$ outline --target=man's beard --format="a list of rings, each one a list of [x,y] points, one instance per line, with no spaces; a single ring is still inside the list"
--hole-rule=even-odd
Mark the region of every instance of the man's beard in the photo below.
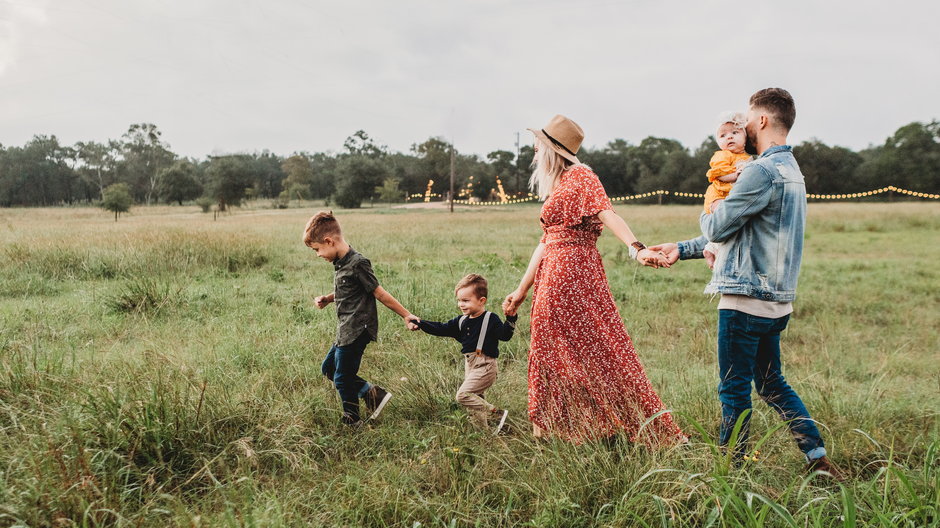
[[[745,145],[744,151],[748,154],[753,155],[757,155],[758,153],[756,146],[752,140],[752,136],[750,134],[746,134]]]

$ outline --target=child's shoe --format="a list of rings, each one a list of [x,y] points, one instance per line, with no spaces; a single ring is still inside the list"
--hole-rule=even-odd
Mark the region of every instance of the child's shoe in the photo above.
[[[363,397],[366,407],[371,413],[368,419],[372,420],[378,417],[392,396],[392,394],[377,385],[373,385]]]
[[[827,477],[837,482],[845,482],[846,478],[838,468],[825,456],[824,456],[808,463],[804,470],[807,473],[814,474],[818,472],[823,476]]]
[[[362,420],[357,416],[355,416],[349,413],[343,413],[341,420],[341,424],[352,428],[356,428],[362,424]]]

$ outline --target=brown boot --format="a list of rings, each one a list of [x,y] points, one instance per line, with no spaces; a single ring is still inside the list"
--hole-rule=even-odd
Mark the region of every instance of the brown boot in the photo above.
[[[808,463],[805,469],[805,473],[812,473],[821,472],[823,476],[827,477],[837,482],[845,482],[846,479],[839,469],[825,456],[824,456]]]

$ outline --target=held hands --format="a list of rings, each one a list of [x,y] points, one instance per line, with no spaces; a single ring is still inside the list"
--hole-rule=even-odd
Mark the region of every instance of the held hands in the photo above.
[[[679,251],[677,243],[665,243],[662,244],[651,246],[648,249],[655,252],[660,252],[664,255],[667,262],[670,266],[679,260]]]
[[[653,267],[655,269],[662,267],[668,268],[671,264],[666,254],[662,251],[651,248],[646,248],[637,252],[636,260],[643,264],[645,266]]]
[[[517,289],[506,297],[502,304],[504,315],[511,316],[517,315],[517,311],[519,307],[525,300],[527,292],[521,291]]]
[[[416,331],[420,329],[418,324],[421,320],[420,318],[412,314],[409,314],[403,318],[407,329],[412,331]]]

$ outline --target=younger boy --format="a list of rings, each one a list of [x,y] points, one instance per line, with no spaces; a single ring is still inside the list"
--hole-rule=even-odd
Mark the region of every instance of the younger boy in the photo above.
[[[504,427],[508,411],[496,407],[484,399],[484,392],[493,385],[497,377],[498,341],[508,341],[513,336],[517,315],[506,315],[507,320],[504,324],[495,314],[486,311],[488,288],[486,279],[476,274],[468,274],[456,284],[455,291],[458,307],[463,314],[444,323],[421,320],[416,322],[420,329],[432,335],[454,338],[461,343],[465,361],[465,379],[456,394],[456,400],[468,410],[472,422],[477,428],[486,429],[490,417],[498,417],[498,424],[494,433],[499,434]]]
[[[338,322],[336,340],[322,364],[322,373],[333,382],[341,398],[343,410],[342,423],[355,426],[361,422],[358,399],[363,398],[371,419],[377,418],[393,394],[379,386],[371,384],[357,375],[365,347],[378,336],[378,320],[375,299],[379,301],[403,318],[407,327],[412,330],[418,329],[409,319],[417,319],[390,294],[381,287],[373,272],[370,261],[352,248],[345,240],[338,222],[331,212],[319,212],[307,222],[302,241],[322,258],[333,263],[335,272],[334,293],[316,297],[315,302],[318,308],[322,309],[332,302],[336,303]]]

